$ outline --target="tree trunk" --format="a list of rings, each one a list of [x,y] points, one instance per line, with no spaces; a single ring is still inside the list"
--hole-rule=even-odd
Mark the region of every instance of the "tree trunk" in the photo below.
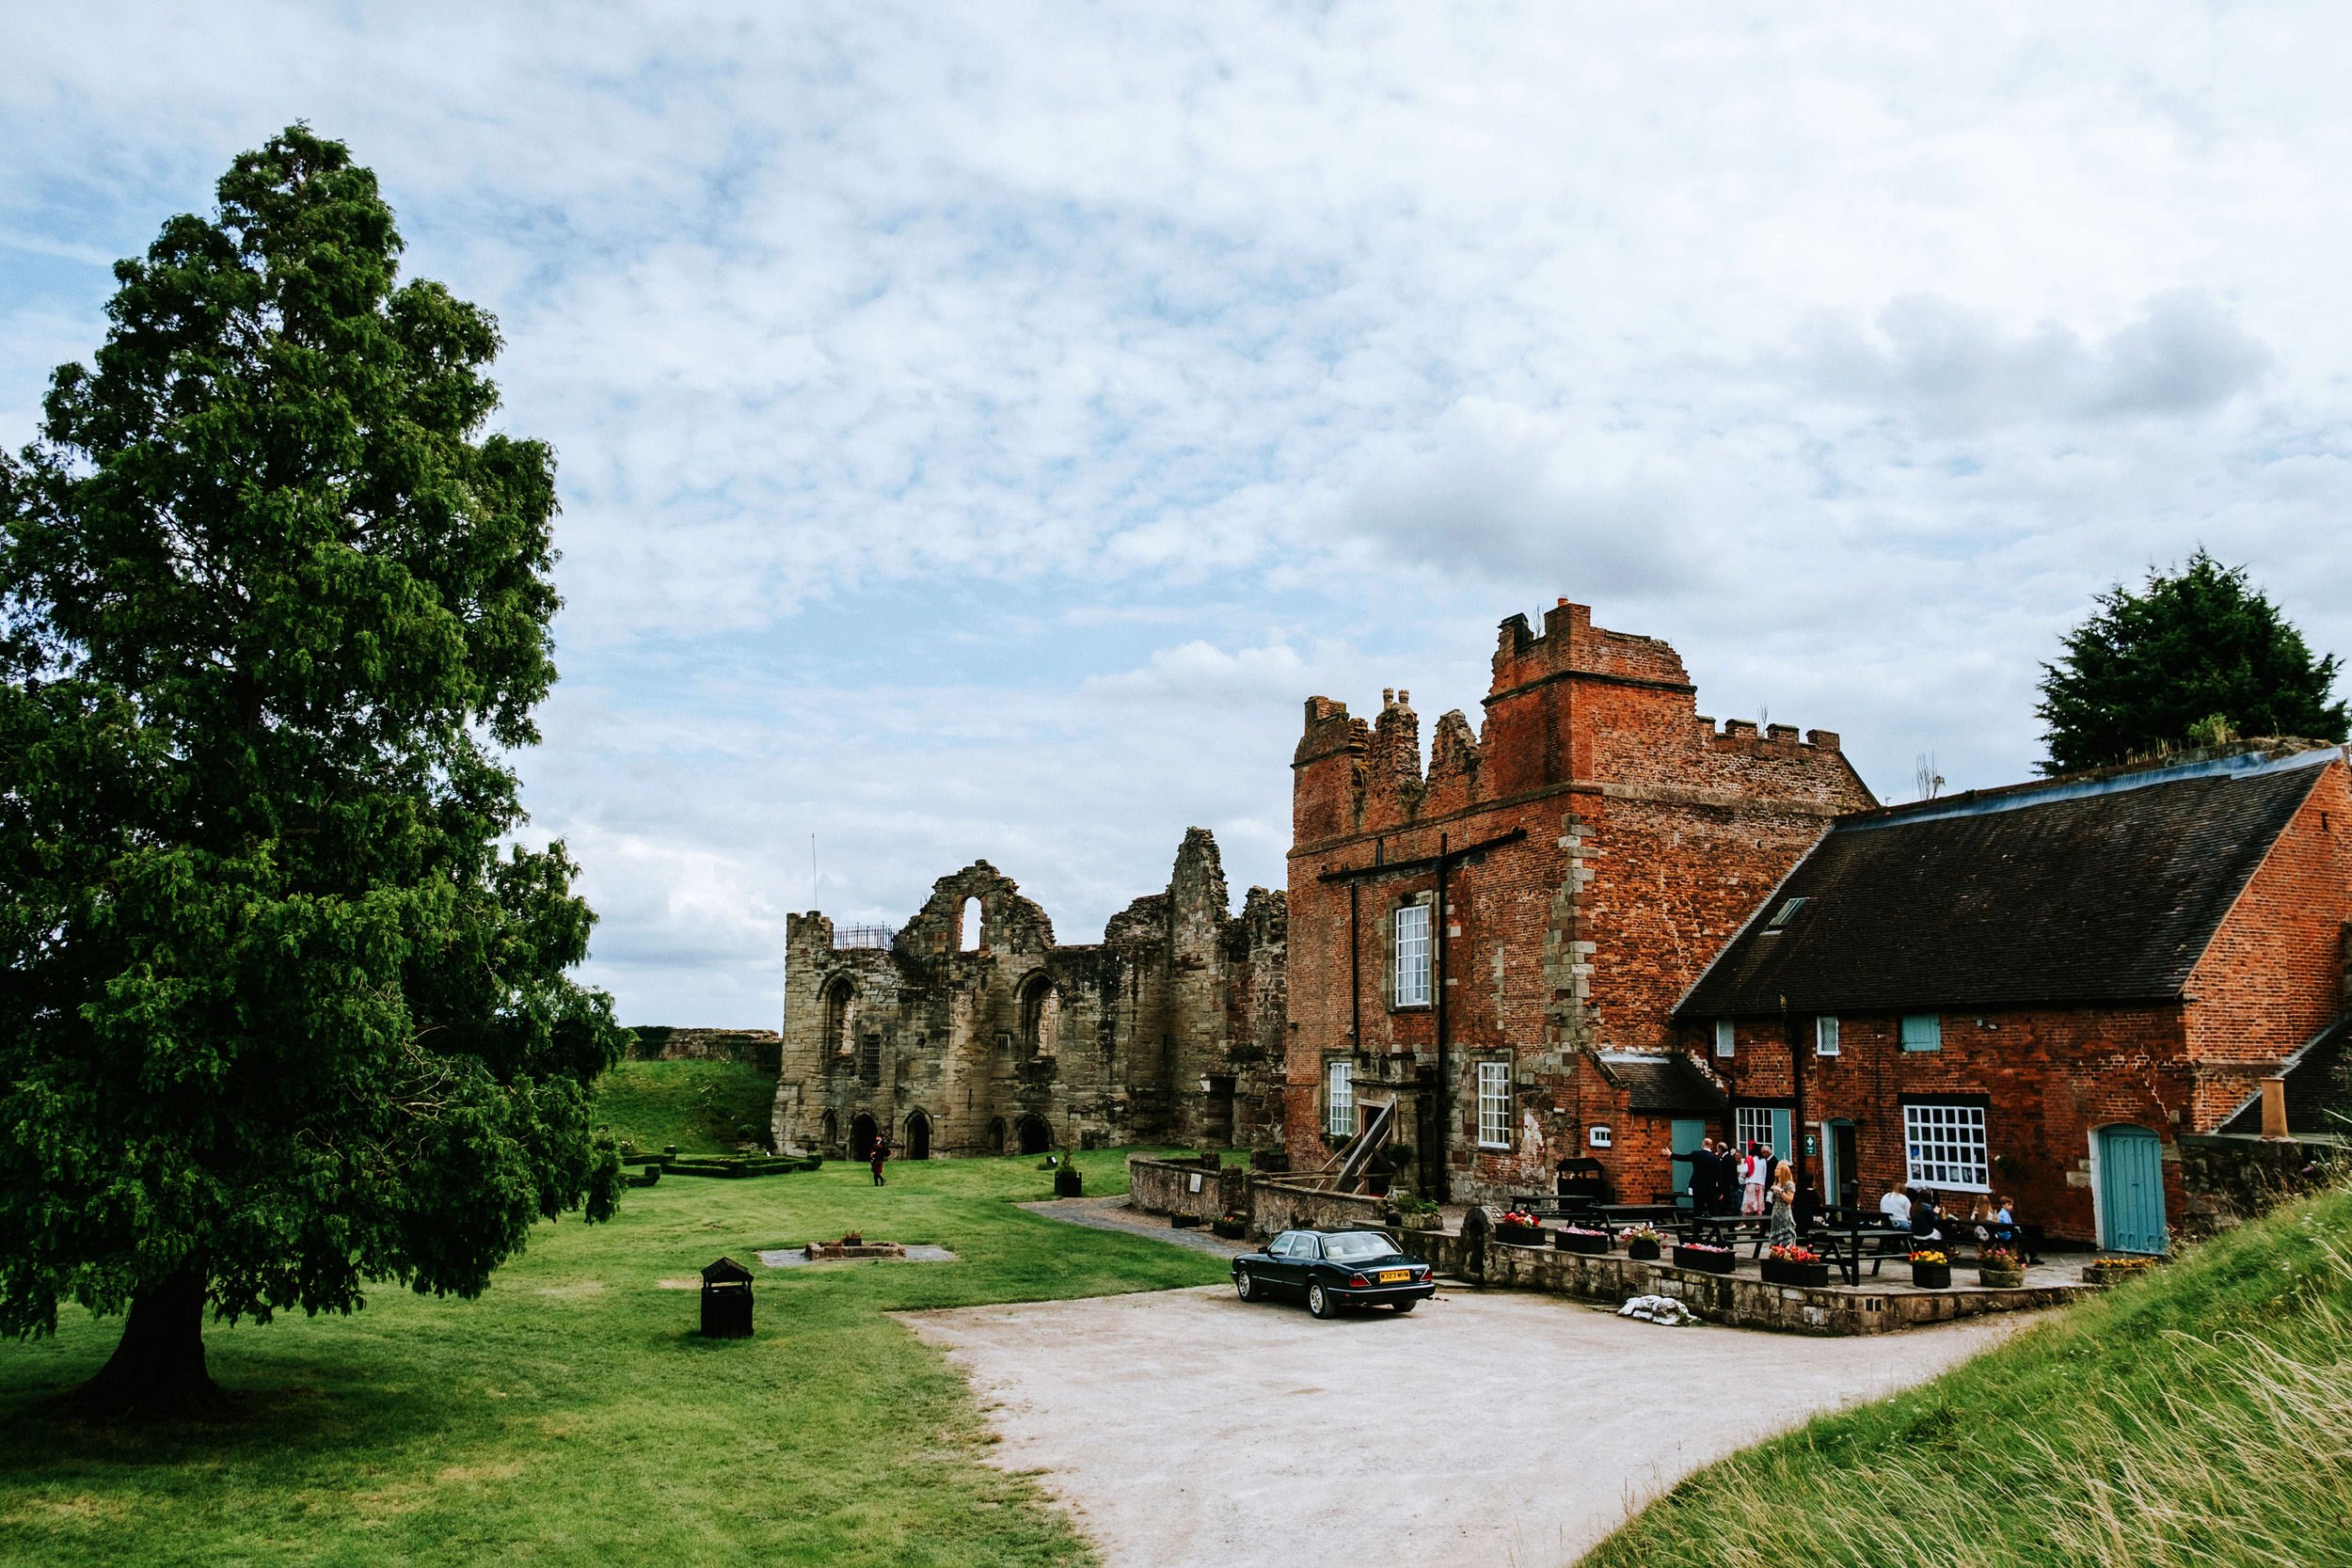
[[[185,1418],[220,1415],[227,1402],[207,1370],[202,1331],[206,1282],[201,1272],[175,1275],[135,1295],[120,1341],[106,1365],[76,1392],[75,1402],[92,1415]]]

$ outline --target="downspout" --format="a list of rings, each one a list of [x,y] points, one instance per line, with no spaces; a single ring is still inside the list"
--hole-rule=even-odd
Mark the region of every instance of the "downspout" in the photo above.
[[[1791,1160],[1798,1190],[1801,1194],[1806,1186],[1806,1168],[1804,1151],[1807,1124],[1804,1112],[1804,1081],[1798,1025],[1794,1018],[1787,1013],[1785,997],[1783,1003],[1784,1031],[1790,1056],[1793,1107],[1792,1112]],[[1823,1203],[1830,1201],[1829,1195],[1824,1195]]]
[[[1434,973],[1436,1019],[1435,1023],[1438,1114],[1434,1119],[1438,1154],[1434,1168],[1438,1202],[1450,1202],[1449,1135],[1456,1103],[1450,1075],[1447,999],[1445,967],[1449,943],[1444,940],[1448,836],[1441,832],[1436,869],[1436,907],[1430,934],[1435,950]]]

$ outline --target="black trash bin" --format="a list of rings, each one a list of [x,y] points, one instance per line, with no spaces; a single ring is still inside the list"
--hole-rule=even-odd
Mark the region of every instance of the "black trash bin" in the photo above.
[[[702,1270],[701,1332],[708,1338],[748,1338],[753,1336],[753,1274],[725,1256]]]

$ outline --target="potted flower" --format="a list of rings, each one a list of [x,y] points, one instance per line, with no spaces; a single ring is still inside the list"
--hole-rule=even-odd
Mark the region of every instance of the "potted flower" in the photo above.
[[[1762,1265],[1762,1277],[1769,1283],[1798,1287],[1820,1287],[1828,1285],[1829,1265],[1812,1249],[1793,1244],[1774,1244]]]
[[[1922,1289],[1947,1289],[1951,1283],[1950,1266],[1947,1253],[1936,1250],[1915,1250],[1909,1254],[1915,1287]]]
[[[1645,1224],[1627,1227],[1618,1233],[1618,1239],[1625,1243],[1628,1257],[1635,1260],[1655,1261],[1660,1259],[1664,1237],[1656,1227]]]
[[[1700,1243],[1677,1243],[1673,1251],[1674,1266],[1729,1275],[1735,1268],[1736,1256],[1730,1247]]]
[[[1055,1171],[1054,1180],[1055,1196],[1058,1198],[1077,1197],[1083,1196],[1082,1176],[1075,1164],[1065,1156],[1062,1162]]]
[[[1229,1212],[1212,1221],[1211,1226],[1214,1234],[1221,1238],[1231,1240],[1246,1240],[1248,1228],[1248,1219],[1246,1215],[1235,1212]]]
[[[2109,1257],[2098,1259],[2085,1268],[2084,1276],[2090,1284],[2111,1285],[2137,1277],[2153,1268],[2158,1260],[2155,1257]]]
[[[1543,1246],[1546,1240],[1542,1223],[1536,1215],[1521,1211],[1511,1209],[1501,1215],[1496,1224],[1496,1240],[1511,1244]]]
[[[1443,1229],[1443,1215],[1438,1205],[1426,1199],[1406,1195],[1392,1199],[1396,1214],[1396,1224],[1403,1229],[1421,1231],[1435,1231]]]
[[[1606,1230],[1568,1224],[1553,1231],[1555,1245],[1558,1251],[1587,1255],[1604,1255],[1611,1251],[1611,1238]]]
[[[1989,1245],[1980,1250],[1978,1266],[1979,1286],[1992,1289],[2019,1289],[2026,1283],[2024,1267],[2015,1251],[2004,1246]]]

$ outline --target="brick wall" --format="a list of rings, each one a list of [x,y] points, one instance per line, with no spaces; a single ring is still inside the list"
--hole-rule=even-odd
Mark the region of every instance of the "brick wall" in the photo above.
[[[1587,609],[1561,602],[1537,633],[1518,615],[1502,623],[1480,732],[1455,712],[1438,720],[1424,777],[1409,693],[1389,692],[1369,724],[1328,698],[1311,698],[1295,763],[1289,916],[1288,1143],[1294,1168],[1313,1168],[1327,1157],[1325,1086],[1330,1061],[1349,1060],[1360,1093],[1397,1100],[1422,1164],[1410,1180],[1420,1190],[1472,1198],[1549,1187],[1557,1161],[1585,1154],[1584,1128],[1609,1098],[1581,1087],[1591,1049],[1665,1050],[1674,1037],[1667,1016],[1684,988],[1837,813],[1873,804],[1830,733],[1713,721],[1699,715],[1680,659],[1667,643],[1593,627]],[[1439,857],[1508,835],[1512,840],[1444,866],[1436,958],[1447,1039],[1440,1063],[1438,1008],[1391,1007],[1390,922],[1400,901],[1439,895]],[[1664,1127],[1637,1131],[1620,1106],[1610,1125],[1627,1132],[1625,1146],[1599,1152],[1620,1190],[1647,1196]],[[1506,1063],[1510,1094],[1503,1148],[1479,1148],[1475,1071],[1480,1061]]]

